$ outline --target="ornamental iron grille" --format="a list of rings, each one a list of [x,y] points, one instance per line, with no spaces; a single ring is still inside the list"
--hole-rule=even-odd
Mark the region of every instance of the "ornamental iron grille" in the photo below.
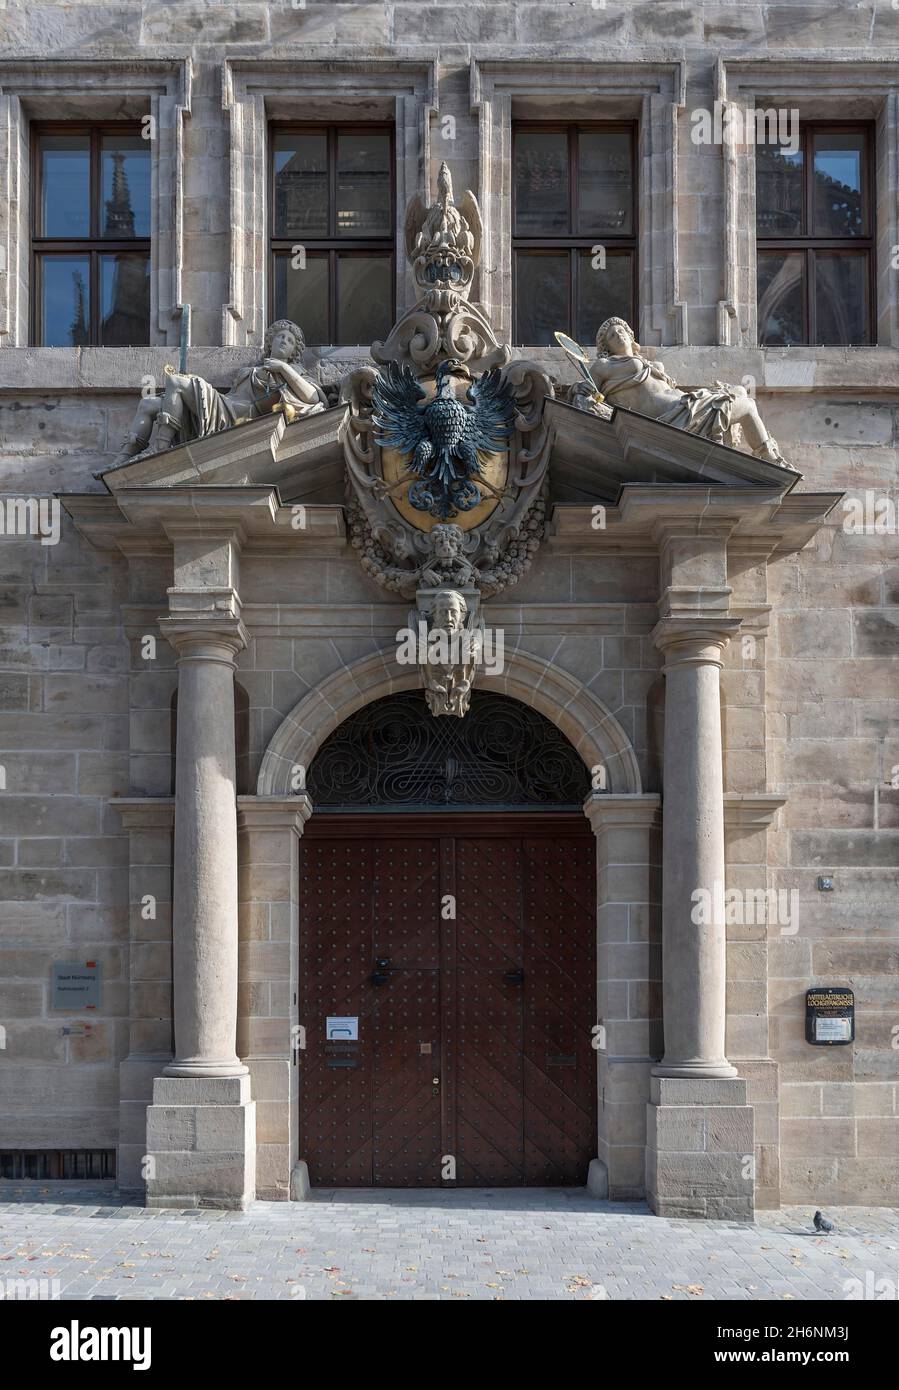
[[[306,788],[316,808],[503,808],[580,809],[591,787],[588,771],[570,743],[550,721],[531,708],[503,695],[474,691],[469,713],[462,720],[433,719],[418,692],[401,693],[378,700],[354,713],[328,737],[309,766]]]

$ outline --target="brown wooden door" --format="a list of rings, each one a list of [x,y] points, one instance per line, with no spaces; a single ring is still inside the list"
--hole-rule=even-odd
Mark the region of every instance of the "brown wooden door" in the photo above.
[[[300,1021],[306,1029],[306,1047],[300,1054],[300,1149],[315,1184],[343,1186],[479,1186],[583,1183],[596,1143],[596,1072],[591,1030],[595,1021],[594,841],[584,820],[566,814],[314,816],[300,844]],[[326,1040],[324,1026],[329,1015],[359,1018],[359,1041]]]

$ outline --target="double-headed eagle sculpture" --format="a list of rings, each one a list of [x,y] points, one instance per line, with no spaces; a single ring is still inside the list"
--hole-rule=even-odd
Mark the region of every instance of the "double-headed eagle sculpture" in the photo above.
[[[408,500],[413,507],[444,521],[463,511],[469,511],[481,501],[484,470],[479,454],[503,451],[514,428],[515,400],[511,387],[496,367],[475,380],[458,358],[441,361],[435,371],[435,395],[426,405],[427,394],[407,365],[389,361],[373,386],[373,420],[382,444],[409,455],[408,472],[418,479],[409,487]],[[471,382],[465,394],[468,405],[453,392],[453,376],[465,377]]]

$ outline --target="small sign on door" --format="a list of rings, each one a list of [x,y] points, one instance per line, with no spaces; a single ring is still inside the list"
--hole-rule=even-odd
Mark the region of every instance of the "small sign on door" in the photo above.
[[[358,1016],[328,1016],[326,1020],[326,1041],[358,1041]]]

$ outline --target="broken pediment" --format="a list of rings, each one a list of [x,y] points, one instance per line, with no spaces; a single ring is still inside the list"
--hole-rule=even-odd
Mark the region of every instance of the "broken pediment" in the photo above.
[[[623,486],[630,484],[693,485],[700,483],[719,486],[774,488],[783,493],[792,491],[802,474],[621,407],[613,409],[608,420],[554,398],[545,403],[545,414],[552,443],[550,455],[550,500],[564,502],[615,502]]]

